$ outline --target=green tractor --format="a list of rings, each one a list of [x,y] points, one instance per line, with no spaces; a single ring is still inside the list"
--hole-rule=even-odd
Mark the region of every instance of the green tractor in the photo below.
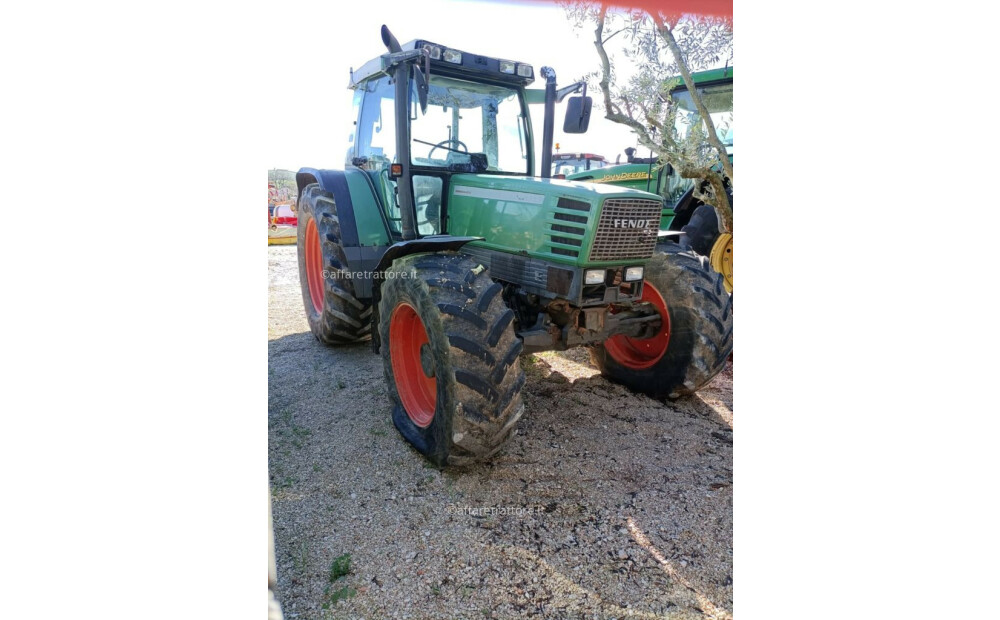
[[[569,175],[591,170],[596,170],[610,165],[603,156],[591,153],[557,153],[552,156],[553,173],[551,178],[565,178]]]
[[[388,51],[350,74],[355,103],[350,147],[344,171],[304,168],[298,171],[298,260],[305,310],[312,333],[323,343],[338,345],[370,340],[374,351],[381,354],[395,427],[420,452],[437,465],[460,465],[491,458],[513,434],[524,407],[521,392],[526,380],[518,359],[522,353],[588,346],[597,367],[609,379],[656,398],[674,398],[697,391],[721,370],[732,347],[732,306],[721,279],[702,257],[668,244],[657,249],[661,197],[631,189],[550,179],[555,103],[586,87],[581,82],[557,90],[555,72],[544,66],[545,90],[527,89],[536,76],[531,65],[469,53],[420,39],[401,46],[384,25],[381,37]],[[564,131],[582,133],[588,128],[591,101],[585,94],[568,100]],[[544,103],[542,178],[536,178],[529,102]]]
[[[713,268],[724,276],[727,291],[733,292],[733,237],[731,233],[721,233],[716,210],[710,205],[705,205],[693,196],[693,180],[680,178],[670,166],[659,166],[654,158],[636,158],[633,149],[626,149],[627,163],[569,175],[567,179],[639,189],[659,194],[665,200],[661,218],[660,231],[684,232],[679,243],[684,247],[709,258]],[[733,158],[733,67],[693,73],[692,77],[726,148],[731,162]],[[682,83],[670,92],[680,107],[676,123],[682,136],[693,123],[699,122],[699,117],[686,86]]]

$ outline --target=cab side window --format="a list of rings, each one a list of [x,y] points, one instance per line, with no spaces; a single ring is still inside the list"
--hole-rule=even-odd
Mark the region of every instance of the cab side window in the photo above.
[[[365,83],[357,88],[364,89],[361,113],[356,132],[357,139],[355,145],[354,158],[367,161],[362,166],[372,178],[374,184],[380,193],[390,226],[398,233],[401,227],[401,217],[396,198],[396,183],[389,178],[389,165],[396,160],[396,145],[394,107],[395,86],[389,83],[388,76]]]

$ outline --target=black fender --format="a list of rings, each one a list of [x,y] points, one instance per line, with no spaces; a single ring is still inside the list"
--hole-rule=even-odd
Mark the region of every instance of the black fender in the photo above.
[[[359,247],[359,238],[352,200],[344,171],[307,168],[301,168],[296,174],[296,180],[298,191],[298,199],[301,199],[302,192],[306,186],[312,183],[318,183],[323,190],[332,194],[337,206],[337,212],[340,223],[342,245],[346,247]]]
[[[694,188],[691,188],[680,198],[674,208],[674,217],[670,225],[670,230],[674,231],[678,231],[689,222],[692,215],[696,208],[706,203],[694,197]],[[727,193],[731,207],[733,204],[733,196],[727,181],[726,185]]]
[[[382,256],[374,270],[372,286],[372,319],[371,340],[374,354],[380,352],[380,338],[378,329],[379,321],[378,309],[381,293],[382,274],[395,260],[411,254],[450,251],[456,251],[469,242],[483,240],[483,237],[439,235],[398,242],[388,247]]]
[[[695,208],[702,202],[694,197],[692,188],[687,191],[678,201],[674,207],[674,217],[670,225],[670,230],[674,231],[678,231],[687,224]]]

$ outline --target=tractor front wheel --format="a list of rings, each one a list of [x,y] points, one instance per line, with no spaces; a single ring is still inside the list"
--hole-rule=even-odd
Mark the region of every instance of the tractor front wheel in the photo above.
[[[658,246],[658,251],[646,266],[642,300],[652,303],[659,311],[662,318],[661,328],[653,337],[640,339],[619,335],[591,348],[591,359],[604,376],[633,390],[657,398],[676,398],[693,393],[705,385],[721,371],[733,347],[732,297],[725,291],[721,275],[710,268],[707,258],[670,243]]]
[[[524,412],[521,391],[526,379],[518,360],[523,343],[515,336],[512,311],[504,304],[501,285],[492,281],[484,267],[469,257],[453,253],[417,254],[396,260],[384,274],[378,311],[384,373],[393,407],[393,421],[400,434],[435,465],[463,465],[492,458],[515,433],[517,421]]]

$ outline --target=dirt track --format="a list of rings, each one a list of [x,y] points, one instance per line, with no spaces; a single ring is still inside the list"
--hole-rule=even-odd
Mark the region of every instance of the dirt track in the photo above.
[[[521,358],[528,377],[524,398],[526,407],[517,435],[494,463],[464,469],[437,471],[405,443],[391,424],[380,359],[367,344],[338,348],[323,347],[310,333],[303,312],[294,246],[269,247],[269,460],[280,596],[287,618],[482,618],[486,617],[687,618],[732,616],[732,364],[698,396],[667,405],[632,393],[599,377],[582,350]],[[331,580],[331,564],[343,554],[351,554],[350,574]]]

